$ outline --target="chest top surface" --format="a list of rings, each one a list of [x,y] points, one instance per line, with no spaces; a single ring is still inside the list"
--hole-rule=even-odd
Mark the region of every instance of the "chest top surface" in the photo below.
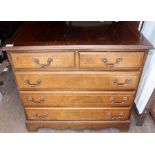
[[[138,49],[145,50],[150,49],[153,47],[142,34],[138,30],[134,32],[126,22],[70,22],[24,22],[18,30],[14,34],[12,38],[7,41],[3,48],[3,49],[8,51],[11,50],[19,50],[23,49],[27,50],[32,49],[57,49],[61,48],[68,49],[83,49],[96,48],[105,50],[107,49],[111,50],[118,49],[128,49],[133,50]],[[12,45],[11,47],[8,45]]]

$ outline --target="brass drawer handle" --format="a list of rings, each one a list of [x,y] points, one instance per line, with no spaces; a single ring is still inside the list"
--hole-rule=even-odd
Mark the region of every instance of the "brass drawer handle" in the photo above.
[[[40,63],[39,59],[35,58],[34,57],[33,62],[39,66],[39,67],[44,68],[49,66],[53,60],[52,58],[48,58],[47,61],[47,63],[45,64],[40,64]]]
[[[129,85],[132,81],[131,79],[125,79],[127,80],[123,83],[119,83],[117,79],[114,79],[113,82],[115,84],[119,87],[124,87]]]
[[[41,96],[39,101],[35,101],[32,96],[29,96],[28,99],[29,100],[31,104],[43,104],[45,100],[45,98]]]
[[[107,58],[103,58],[101,59],[104,64],[108,67],[111,68],[116,67],[116,65],[118,65],[122,60],[123,62],[123,58],[116,58],[116,62],[114,63],[108,63],[108,59]]]
[[[121,102],[117,102],[115,101],[115,97],[111,96],[113,97],[110,98],[111,104],[120,105],[126,104],[124,103],[126,102],[128,98],[127,97],[123,97]]]
[[[37,83],[31,83],[30,80],[24,80],[24,83],[32,87],[35,87],[40,85],[42,81],[39,79],[35,82]]]
[[[45,118],[48,116],[48,112],[46,112],[41,115],[38,114],[34,112],[33,111],[32,116],[40,119]]]
[[[118,115],[112,115],[111,111],[110,113],[109,111],[108,113],[106,113],[107,118],[109,118],[111,120],[118,120],[123,118],[124,114],[123,112],[119,112]]]

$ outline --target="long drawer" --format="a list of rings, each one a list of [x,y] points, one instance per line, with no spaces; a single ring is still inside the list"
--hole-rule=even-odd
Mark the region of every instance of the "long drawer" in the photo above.
[[[121,91],[117,92],[102,92],[92,91],[88,92],[82,91],[37,91],[23,91],[19,94],[21,94],[21,97],[25,106],[30,107],[76,107],[122,107],[131,106],[133,102],[134,94],[133,90],[131,93],[130,91],[124,92]]]
[[[60,68],[70,68],[74,67],[75,63],[74,52],[55,52],[47,53],[43,52],[45,53],[12,53],[11,55],[12,61],[14,68],[20,68],[18,69],[24,68],[22,69],[29,68],[38,69],[42,69],[47,68],[45,69]]]
[[[73,120],[71,121],[78,120],[76,121],[81,120],[97,120],[108,121],[127,120],[129,119],[130,109],[128,108],[111,108],[107,109],[103,108],[25,108],[26,114],[28,119],[31,120],[60,120],[58,121],[65,120]]]
[[[15,72],[15,74],[19,88],[22,89],[32,90],[43,89],[67,90],[134,90],[137,86],[139,78],[140,72],[22,72],[18,71],[20,72]]]
[[[143,64],[142,65],[144,57],[144,52],[80,52],[80,68],[91,68],[114,69],[133,69],[140,68]]]

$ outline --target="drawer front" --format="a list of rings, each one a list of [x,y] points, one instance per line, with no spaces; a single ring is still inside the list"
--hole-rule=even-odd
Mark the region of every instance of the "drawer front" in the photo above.
[[[80,68],[94,68],[111,69],[125,69],[129,68],[131,69],[138,68],[142,66],[144,56],[144,52],[80,52]]]
[[[138,83],[139,77],[140,72],[17,72],[15,73],[18,85],[20,89],[28,89],[33,90],[40,89],[44,90],[48,89],[65,90],[116,90],[132,90],[136,88]]]
[[[58,68],[65,68],[74,67],[75,62],[74,59],[74,52],[53,52],[51,53],[20,53],[16,54],[16,53],[11,54],[12,61],[15,68],[32,68],[36,69],[41,68],[41,69]]]
[[[32,107],[77,107],[118,107],[131,106],[133,102],[134,94],[134,92],[94,92],[96,91],[90,92],[77,92],[79,91],[71,92],[66,91],[62,92],[60,91],[52,92],[36,91],[38,92],[32,91],[25,91],[21,92],[21,97],[25,106]]]
[[[128,108],[106,109],[102,108],[26,108],[26,110],[27,118],[30,120],[84,120],[88,120],[109,121],[128,120],[129,118],[130,109]]]

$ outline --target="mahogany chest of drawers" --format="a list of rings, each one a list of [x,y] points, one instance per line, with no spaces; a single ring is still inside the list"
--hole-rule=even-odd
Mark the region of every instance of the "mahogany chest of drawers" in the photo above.
[[[122,130],[128,130],[130,122],[130,117],[135,95],[145,60],[148,50],[152,47],[142,34],[138,32],[136,34],[132,32],[128,26],[123,22],[103,24],[99,26],[86,27],[72,26],[64,22],[29,22],[22,25],[21,27],[3,49],[7,51],[9,59],[11,63],[19,92],[22,101],[24,106],[26,117],[26,122],[27,128],[31,131],[36,130],[41,127],[49,127],[59,129],[71,128],[72,129],[86,129],[84,128],[97,129],[110,127],[113,128],[118,128]]]

